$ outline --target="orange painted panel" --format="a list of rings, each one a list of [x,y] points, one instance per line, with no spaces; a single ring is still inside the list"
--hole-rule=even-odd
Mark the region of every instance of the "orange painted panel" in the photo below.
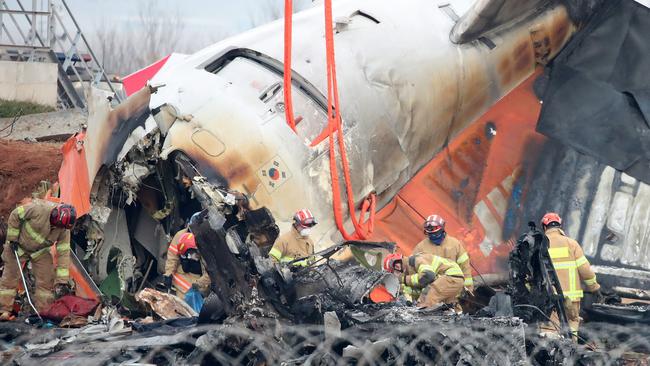
[[[393,240],[405,254],[410,254],[414,246],[423,239],[422,226],[425,217],[433,213],[441,214],[447,220],[447,231],[465,243],[474,267],[482,274],[503,272],[507,270],[506,261],[516,232],[503,233],[504,222],[516,222],[525,191],[524,176],[545,139],[535,129],[541,106],[532,89],[534,79],[538,76],[537,72],[496,104],[491,109],[458,135],[406,185],[402,188],[396,197],[378,213],[373,240]]]
[[[78,217],[87,214],[90,210],[90,203],[89,199],[91,186],[89,180],[87,163],[83,146],[85,134],[83,131],[70,137],[62,147],[63,157],[63,161],[58,175],[60,187],[60,193],[61,201],[74,205],[76,209]]]

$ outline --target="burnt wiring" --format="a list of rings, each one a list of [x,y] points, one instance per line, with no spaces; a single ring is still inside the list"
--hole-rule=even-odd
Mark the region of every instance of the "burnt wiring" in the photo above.
[[[555,322],[548,316],[538,307],[534,305],[526,304],[517,304],[512,306],[515,308],[520,307],[522,307],[531,308],[538,311],[544,318],[548,320],[549,323],[559,332],[561,332],[561,328],[557,322]]]
[[[297,271],[297,274],[303,273],[310,269],[312,269],[318,265],[321,262],[325,260],[325,265],[332,271],[336,278],[340,288],[344,286],[342,280],[336,271],[329,262],[330,260],[330,256],[325,257],[323,256],[311,263]],[[300,258],[288,263],[290,265],[295,262],[307,259],[311,257],[306,257],[304,258]],[[323,279],[329,287],[329,285],[325,279]],[[337,252],[341,249],[334,251],[335,254]],[[319,275],[323,275],[319,273]],[[319,271],[314,271],[317,272]]]
[[[488,284],[481,273],[472,263],[470,259],[469,263],[473,270],[474,269],[479,276],[483,282],[483,285],[491,289],[492,291],[497,292],[497,290]]]
[[[23,109],[20,109],[16,115],[14,116],[12,121],[6,126],[1,129],[0,128],[0,132],[4,132],[6,129],[10,128],[10,132],[0,138],[5,138],[11,135],[13,132],[15,124],[18,122],[23,115]]]
[[[323,274],[318,271],[314,270],[313,273],[316,273],[319,277],[326,285],[327,289],[324,291],[333,298],[342,302],[349,306],[353,306],[353,304],[351,303],[337,292],[332,290],[334,289],[327,280]],[[328,265],[337,278],[337,281],[339,281],[339,287],[342,287],[343,285],[338,274],[332,267]],[[311,268],[310,266],[305,268]]]
[[[548,316],[538,307],[533,305],[527,304],[516,304],[518,305],[513,305],[513,307],[525,307],[534,309],[538,311],[543,317],[547,319],[550,324],[560,333],[562,332],[560,325],[556,322],[555,322]],[[578,335],[579,334],[574,334],[577,338],[585,343],[589,341],[584,338]]]

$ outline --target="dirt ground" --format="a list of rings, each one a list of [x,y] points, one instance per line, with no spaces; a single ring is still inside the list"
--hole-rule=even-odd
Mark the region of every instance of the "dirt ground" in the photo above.
[[[37,189],[40,181],[48,180],[52,183],[58,181],[57,174],[62,162],[61,144],[55,143],[35,143],[20,141],[0,140],[0,243],[4,242],[5,236],[6,220],[11,211],[23,198],[31,196],[32,192]]]

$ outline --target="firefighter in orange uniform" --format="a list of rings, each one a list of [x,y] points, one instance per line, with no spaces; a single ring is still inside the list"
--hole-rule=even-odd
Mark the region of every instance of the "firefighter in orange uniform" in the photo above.
[[[4,246],[2,257],[4,264],[4,271],[0,280],[0,320],[7,320],[12,318],[10,313],[17,292],[16,288],[21,281],[20,269],[16,260],[14,249],[17,252],[22,262],[29,260],[35,280],[35,290],[32,296],[36,307],[39,312],[47,309],[54,297],[54,292],[65,293],[70,291],[69,281],[70,251],[70,231],[76,220],[76,211],[73,206],[66,204],[58,204],[38,199],[17,207],[11,212],[8,221],[7,239]],[[57,259],[56,269],[50,252],[52,245],[56,245]]]
[[[209,293],[211,282],[205,264],[198,251],[194,235],[187,229],[183,229],[176,233],[171,242],[167,254],[167,259],[165,264],[164,283],[165,287],[169,290],[173,286],[182,298],[192,287],[205,296]]]
[[[455,305],[463,289],[463,284],[464,280],[463,273],[457,263],[442,257],[430,254],[423,253],[415,254],[409,257],[404,258],[401,254],[394,253],[386,256],[383,261],[383,267],[387,272],[400,274],[400,281],[405,287],[419,293],[417,300],[417,307],[429,307],[441,303]]]
[[[293,218],[294,222],[290,230],[279,237],[270,251],[269,256],[276,261],[280,263],[287,263],[299,258],[311,257],[314,253],[314,244],[309,235],[312,227],[317,224],[316,220],[310,210],[306,209],[297,211]],[[308,266],[313,260],[313,258],[309,258],[296,262],[291,265],[295,266]]]
[[[575,240],[567,236],[561,228],[562,218],[556,213],[548,213],[543,216],[541,223],[549,242],[549,253],[561,285],[565,301],[565,308],[570,328],[573,335],[577,336],[580,320],[580,302],[583,296],[582,283],[587,291],[595,293],[597,297],[601,297],[600,290],[600,286],[597,281],[595,273],[592,270],[589,262],[585,256],[581,247]],[[550,319],[554,322],[558,323],[558,316],[554,313]]]
[[[424,233],[427,237],[417,244],[412,253],[424,253],[431,254],[448,259],[457,263],[463,272],[464,280],[464,287],[468,292],[473,293],[473,280],[472,276],[469,256],[462,243],[457,239],[447,234],[445,230],[445,220],[438,215],[433,215],[429,216],[425,221],[423,227]]]

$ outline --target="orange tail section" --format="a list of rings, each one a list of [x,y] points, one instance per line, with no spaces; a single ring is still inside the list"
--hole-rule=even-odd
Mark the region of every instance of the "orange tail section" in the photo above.
[[[507,272],[506,262],[519,226],[518,219],[523,199],[529,157],[535,157],[546,138],[534,131],[541,108],[540,102],[534,94],[532,87],[534,79],[540,74],[535,73],[461,133],[405,186],[400,191],[393,200],[378,213],[373,240],[387,240],[396,242],[403,253],[409,254],[417,243],[423,239],[422,225],[424,218],[433,213],[443,215],[447,222],[447,231],[465,243],[474,268],[483,274]]]

